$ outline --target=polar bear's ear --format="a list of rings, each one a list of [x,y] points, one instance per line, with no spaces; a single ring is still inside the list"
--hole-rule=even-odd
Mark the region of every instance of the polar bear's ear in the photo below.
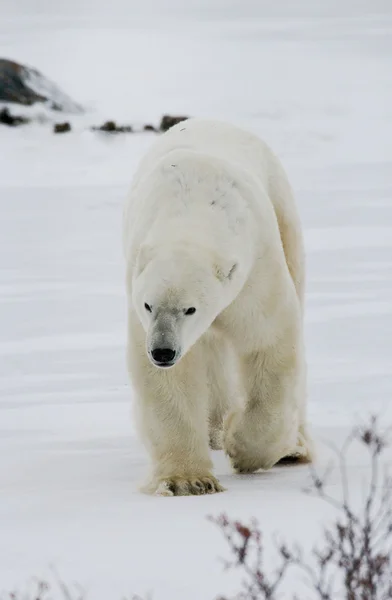
[[[238,266],[238,264],[230,260],[219,263],[214,264],[214,273],[218,280],[223,283],[231,280]]]
[[[152,257],[152,248],[147,245],[140,246],[135,265],[135,275],[137,276],[141,274],[148,264]]]

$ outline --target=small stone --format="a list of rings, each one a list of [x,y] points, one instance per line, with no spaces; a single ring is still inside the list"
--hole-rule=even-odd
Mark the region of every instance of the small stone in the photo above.
[[[69,122],[65,122],[63,123],[57,123],[55,124],[53,129],[54,133],[63,133],[71,131],[71,126]]]
[[[115,121],[109,120],[111,121],[107,121],[100,126],[93,126],[91,129],[94,131],[101,131],[109,133],[129,133],[133,132],[133,128],[130,126],[118,126]]]
[[[104,123],[99,129],[103,131],[110,132],[116,131],[116,123],[113,121],[108,121]]]

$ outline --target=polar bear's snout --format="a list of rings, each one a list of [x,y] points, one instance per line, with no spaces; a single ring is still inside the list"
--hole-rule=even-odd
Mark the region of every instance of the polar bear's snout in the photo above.
[[[176,355],[176,351],[170,348],[156,348],[151,351],[151,355],[154,362],[157,366],[171,366],[173,363]]]
[[[176,320],[173,316],[169,317],[164,315],[155,319],[151,324],[147,337],[147,350],[150,360],[155,367],[166,368],[173,366],[181,356],[178,327]]]

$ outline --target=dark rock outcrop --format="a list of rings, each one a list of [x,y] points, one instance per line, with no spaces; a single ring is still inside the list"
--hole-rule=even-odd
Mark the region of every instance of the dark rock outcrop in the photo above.
[[[31,119],[25,118],[27,117],[12,115],[7,107],[0,111],[0,123],[9,126],[13,127],[29,123]]]
[[[7,59],[0,59],[0,101],[6,102],[10,102],[28,106],[38,103],[43,103],[53,110],[62,111],[70,113],[78,113],[83,112],[82,107],[76,103],[63,92],[51,81],[35,69]]]

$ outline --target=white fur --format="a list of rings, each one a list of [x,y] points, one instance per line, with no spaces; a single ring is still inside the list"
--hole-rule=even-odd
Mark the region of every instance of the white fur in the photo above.
[[[191,119],[175,126],[157,140],[138,167],[124,212],[124,247],[127,269],[128,317],[128,368],[136,394],[136,405],[140,429],[152,457],[152,473],[145,490],[150,493],[169,495],[212,493],[223,489],[213,476],[209,448],[224,448],[237,472],[252,472],[260,468],[268,469],[287,456],[311,461],[311,442],[306,429],[306,370],[303,341],[304,263],[302,231],[293,196],[283,168],[267,146],[258,138],[234,126],[201,119]],[[174,355],[172,368],[159,368],[154,357],[163,355],[159,348],[167,348]],[[184,314],[191,306],[197,309],[193,315]]]

